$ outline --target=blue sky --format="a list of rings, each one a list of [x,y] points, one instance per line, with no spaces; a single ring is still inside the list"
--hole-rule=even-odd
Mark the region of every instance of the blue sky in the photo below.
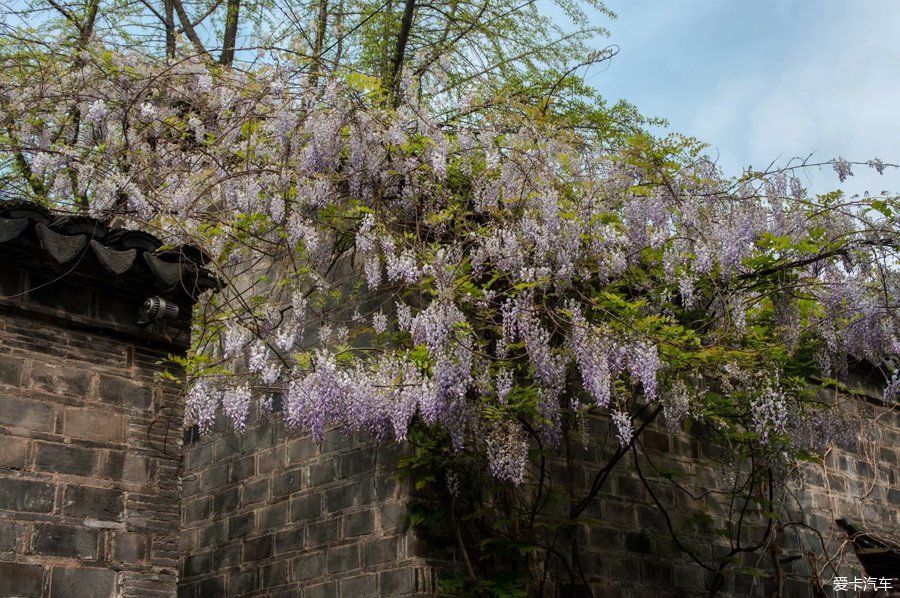
[[[607,0],[606,5],[619,15],[616,20],[596,17],[612,34],[597,44],[616,43],[621,50],[611,63],[588,72],[588,81],[610,99],[624,98],[637,105],[644,114],[662,117],[670,121],[670,130],[692,135],[708,142],[727,174],[735,174],[750,163],[756,168],[808,153],[823,161],[838,156],[857,161],[878,157],[887,162],[900,162],[900,0]],[[890,170],[882,177],[867,168],[855,168],[857,175],[841,185],[831,169],[806,173],[806,183],[815,192],[841,188],[849,193],[889,191],[900,192],[900,170]]]

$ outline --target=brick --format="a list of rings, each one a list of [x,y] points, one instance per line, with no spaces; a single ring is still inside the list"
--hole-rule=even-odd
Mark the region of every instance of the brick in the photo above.
[[[307,469],[307,485],[311,487],[321,485],[330,482],[334,479],[334,467],[332,461],[328,460],[323,462],[310,465]]]
[[[244,541],[243,554],[242,563],[250,563],[270,558],[273,553],[273,536],[270,534]]]
[[[276,532],[274,540],[274,551],[276,555],[280,555],[300,550],[304,547],[305,527],[297,527],[297,528]]]
[[[391,530],[405,526],[407,522],[406,514],[407,510],[405,504],[399,501],[390,501],[381,504],[379,507],[381,528],[386,531]]]
[[[7,562],[0,562],[0,596],[37,597],[42,596],[43,576],[43,568],[39,565],[24,564]]]
[[[327,569],[329,574],[338,573],[358,568],[360,567],[359,548],[358,544],[352,544],[347,546],[330,548],[327,551]]]
[[[99,379],[99,398],[102,402],[117,406],[144,411],[150,410],[152,398],[150,389],[123,378],[101,375]]]
[[[246,506],[252,504],[267,500],[269,496],[269,479],[263,479],[243,485],[242,496],[242,504]]]
[[[272,497],[275,498],[288,495],[301,490],[302,470],[298,469],[294,469],[277,475],[273,478],[272,487]]]
[[[145,534],[130,532],[121,532],[115,534],[114,541],[114,548],[113,552],[115,560],[124,563],[138,563],[142,561],[147,557],[148,551],[148,538]]]
[[[0,394],[0,424],[12,427],[24,428],[32,431],[53,432],[55,428],[56,414],[56,407],[51,403],[34,399],[17,399]]]
[[[288,463],[295,464],[308,460],[317,456],[319,452],[317,446],[311,437],[303,437],[289,442],[287,451]]]
[[[391,562],[397,559],[398,551],[398,541],[396,537],[390,537],[371,541],[365,543],[363,547],[363,566],[370,567]]]
[[[321,506],[322,498],[321,494],[308,494],[308,495],[297,497],[291,500],[290,505],[291,520],[295,522],[310,520],[316,520],[321,514]]]
[[[68,557],[86,560],[93,560],[97,558],[98,542],[98,535],[96,531],[62,524],[44,524],[37,527],[33,540],[33,548],[36,553],[47,555]]]
[[[242,482],[248,478],[252,477],[255,473],[255,460],[253,456],[249,456],[244,458],[235,460],[232,464],[231,472],[229,480],[232,482]]]
[[[669,437],[668,435],[651,429],[647,429],[642,432],[639,440],[644,448],[666,452],[670,451]]]
[[[233,572],[228,575],[227,580],[227,596],[237,596],[253,592],[256,588],[256,570],[248,570],[250,571]]]
[[[221,490],[214,495],[212,510],[215,515],[226,515],[236,509],[239,503],[240,493],[240,488],[237,486]]]
[[[233,516],[228,519],[228,539],[242,538],[252,532],[255,528],[254,524],[255,520],[254,514],[251,512]]]
[[[186,557],[184,563],[184,567],[185,575],[190,576],[197,576],[205,573],[211,571],[212,561],[212,553],[208,552],[191,554]]]
[[[324,576],[325,572],[325,553],[321,551],[302,555],[291,562],[291,581],[303,581]]]
[[[356,598],[374,598],[378,596],[376,585],[376,575],[372,574],[358,576],[344,579],[340,581],[341,595]]]
[[[198,598],[211,598],[223,596],[225,589],[225,580],[224,576],[220,576],[201,580],[197,585],[197,594]]]
[[[218,548],[213,552],[212,559],[213,569],[219,571],[240,565],[241,555],[241,547],[240,543],[234,543]]]
[[[38,442],[36,446],[35,457],[36,470],[86,476],[93,475],[98,459],[98,450],[66,444]]]
[[[307,528],[307,546],[314,547],[332,543],[340,538],[341,522],[339,518],[334,518],[310,522]]]
[[[279,449],[270,449],[259,453],[257,459],[257,470],[259,474],[269,473],[273,471],[281,465],[281,453]]]
[[[206,519],[210,516],[211,508],[211,502],[210,497],[206,496],[187,502],[183,504],[183,515],[186,523],[195,523]]]
[[[101,442],[120,443],[124,442],[125,438],[122,416],[111,415],[108,411],[90,408],[66,408],[64,430],[66,435]]]
[[[37,513],[48,513],[53,510],[55,490],[55,486],[50,483],[12,478],[0,478],[0,509]]]
[[[124,495],[121,490],[89,487],[83,486],[68,486],[65,492],[64,513],[69,516],[90,518],[105,521],[122,521],[124,514]]]
[[[194,445],[185,453],[184,465],[186,470],[195,472],[211,465],[214,459],[214,447],[212,443],[203,443]]]
[[[4,436],[0,436],[0,468],[22,470],[25,466],[27,451],[27,439],[22,437]]]
[[[338,586],[337,582],[329,582],[312,586],[308,586],[303,589],[303,598],[337,598],[338,594]]]
[[[258,521],[258,529],[265,530],[281,526],[287,522],[288,508],[288,501],[282,501],[282,502],[269,506],[263,508],[259,510]]]
[[[375,519],[373,510],[359,512],[350,514],[345,516],[344,523],[344,536],[348,538],[372,533],[374,531]]]
[[[227,536],[226,532],[227,522],[223,519],[219,519],[207,524],[201,528],[198,537],[199,546],[204,547],[210,547],[222,544],[226,541]]]
[[[90,375],[87,371],[44,362],[36,361],[32,366],[30,388],[52,394],[70,397],[85,397],[90,389]]]
[[[631,532],[625,534],[625,548],[629,551],[636,553],[649,554],[652,550],[651,540],[648,535],[642,532],[640,533]]]
[[[21,385],[21,375],[23,360],[12,356],[0,355],[0,384],[17,387]]]
[[[13,521],[8,521],[0,520],[0,552],[6,552],[15,550],[17,545],[17,539],[24,535],[24,530]]]
[[[237,455],[240,450],[241,440],[237,435],[232,432],[221,436],[213,442],[214,452],[216,461],[225,461]]]
[[[412,594],[415,590],[415,575],[412,567],[379,572],[379,579],[380,595],[385,596],[391,596],[408,594]]]
[[[340,469],[342,477],[348,477],[360,474],[364,472],[371,471],[375,462],[372,449],[355,451],[342,456],[340,460]]]
[[[229,463],[223,463],[214,466],[204,471],[201,477],[201,487],[205,490],[217,489],[226,485],[229,480]]]
[[[358,492],[358,487],[355,483],[326,491],[325,496],[325,509],[330,512],[338,511],[353,506]]]
[[[286,583],[288,579],[288,561],[279,561],[277,562],[268,564],[261,567],[259,575],[260,579],[260,586],[263,588],[271,588]]]

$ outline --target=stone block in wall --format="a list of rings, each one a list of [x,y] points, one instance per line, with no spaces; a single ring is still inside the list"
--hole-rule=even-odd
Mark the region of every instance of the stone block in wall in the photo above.
[[[227,577],[227,596],[238,596],[250,593],[257,588],[257,571],[255,569],[247,571],[238,571],[230,572]]]
[[[261,508],[258,513],[258,529],[271,529],[279,527],[288,522],[288,506],[289,504],[287,500]]]
[[[330,518],[332,519],[313,520],[308,523],[307,530],[307,546],[313,548],[327,545],[335,542],[340,538],[341,526],[341,522],[339,518]]]
[[[331,488],[325,492],[324,507],[327,512],[332,513],[346,509],[354,505],[357,497],[360,493],[360,489],[358,484],[348,484],[335,488]]]
[[[244,543],[242,557],[242,562],[246,564],[261,561],[270,558],[273,553],[273,538],[272,534],[267,534],[262,536],[245,540]]]
[[[202,580],[198,585],[197,590],[197,598],[216,598],[224,595],[225,591],[225,576],[218,576]]]
[[[147,534],[131,532],[117,532],[114,537],[113,546],[113,554],[114,560],[123,563],[131,563],[131,564],[143,562],[148,557],[148,549],[149,543]]]
[[[404,568],[382,571],[378,574],[379,580],[380,596],[401,596],[412,595],[415,591],[415,570],[411,567],[404,567]]]
[[[373,533],[375,529],[375,512],[371,508],[370,510],[362,511],[349,514],[344,517],[344,530],[343,534],[344,538],[348,539]]]
[[[239,539],[247,536],[255,530],[255,517],[253,512],[247,512],[229,517],[227,521],[228,534],[227,535],[228,539]]]
[[[122,416],[110,414],[107,410],[88,408],[70,408],[65,409],[65,416],[64,433],[69,436],[100,442],[121,443],[125,442],[124,420]]]
[[[24,469],[26,460],[28,443],[27,438],[11,436],[0,436],[0,468],[19,470]]]
[[[243,488],[241,501],[244,506],[265,501],[269,498],[269,478],[265,478],[246,484]]]
[[[35,597],[42,596],[44,569],[39,565],[8,562],[0,562],[0,596]]]
[[[287,496],[300,490],[303,476],[303,470],[299,468],[275,474],[272,481],[272,497],[275,498]]]
[[[84,560],[96,560],[98,556],[99,531],[72,525],[56,524],[41,524],[36,527],[32,541],[32,552],[43,555],[67,557]]]
[[[326,556],[327,570],[329,574],[339,573],[359,568],[360,567],[359,546],[355,543],[349,545],[329,548],[326,552]]]
[[[11,552],[16,550],[19,543],[19,539],[25,536],[21,526],[12,521],[6,521],[0,520],[0,553],[7,552]]]
[[[14,511],[33,513],[50,513],[54,507],[55,493],[56,487],[52,483],[9,477],[0,478],[0,509]]]
[[[56,408],[54,404],[37,399],[19,399],[8,396],[0,391],[0,425],[9,426],[15,428],[22,428],[36,432],[54,432],[56,423]]]
[[[260,586],[265,589],[272,588],[285,584],[288,580],[288,569],[289,563],[285,560],[274,562],[260,566],[259,579]]]
[[[82,568],[54,567],[51,575],[50,598],[111,598],[115,589],[116,573],[110,569],[92,568]]]
[[[377,578],[376,574],[365,574],[340,580],[340,593],[341,597],[368,598],[374,598],[378,596],[377,585]]]
[[[43,361],[35,361],[32,365],[29,387],[34,390],[58,396],[63,396],[71,399],[86,396],[90,389],[91,377],[89,372],[84,370]]]
[[[221,547],[213,551],[212,558],[212,566],[214,570],[221,571],[241,565],[241,545],[238,541],[237,542]]]
[[[87,477],[93,475],[97,466],[99,453],[98,449],[59,443],[37,442],[35,446],[35,468],[40,471],[77,475]]]
[[[280,531],[275,533],[274,544],[274,555],[279,556],[296,551],[304,546],[305,535],[306,531],[305,527],[300,526]]]
[[[126,379],[114,376],[100,375],[99,382],[98,397],[102,402],[121,407],[143,411],[149,410],[151,406],[152,396],[150,389]]]
[[[218,516],[227,516],[227,514],[234,511],[238,506],[240,502],[240,488],[236,486],[218,491],[213,497],[212,512]]]
[[[325,575],[325,564],[326,560],[324,551],[316,551],[303,554],[291,561],[291,579],[295,581],[303,581],[318,578]]]
[[[338,582],[328,582],[303,587],[303,598],[338,598]]]
[[[124,494],[121,490],[104,488],[96,488],[84,486],[70,485],[65,489],[64,508],[64,514],[71,517],[81,517],[104,521],[122,521],[124,517]]]
[[[151,482],[153,463],[151,458],[128,451],[118,450],[108,450],[101,469],[101,477],[143,486]]]
[[[22,368],[24,362],[22,358],[2,355],[0,358],[0,384],[16,387],[21,384]]]

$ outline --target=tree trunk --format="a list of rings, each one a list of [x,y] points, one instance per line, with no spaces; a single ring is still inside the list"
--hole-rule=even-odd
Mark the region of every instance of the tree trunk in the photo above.
[[[400,29],[390,67],[389,75],[386,84],[387,89],[392,99],[392,103],[395,107],[399,102],[399,82],[403,64],[405,57],[406,48],[412,27],[414,13],[416,5],[416,0],[406,0],[402,17]]]
[[[222,51],[220,57],[219,62],[224,65],[229,65],[234,61],[236,39],[238,27],[238,20],[240,8],[240,0],[228,0],[226,19]]]
[[[316,33],[313,50],[313,71],[310,79],[312,88],[315,88],[319,76],[323,70],[323,65],[322,54],[327,27],[328,7],[328,0],[320,0],[318,9]]]
[[[173,0],[164,0],[164,10],[166,38],[166,58],[171,59],[175,58],[176,46],[176,37],[174,15],[174,5]]]

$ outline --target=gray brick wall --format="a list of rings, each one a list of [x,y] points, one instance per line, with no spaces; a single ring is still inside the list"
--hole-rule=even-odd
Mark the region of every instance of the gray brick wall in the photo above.
[[[328,433],[320,447],[310,437],[286,429],[277,419],[253,419],[245,434],[218,433],[186,448],[182,518],[183,555],[179,588],[179,598],[210,598],[216,596],[327,597],[408,596],[433,590],[432,573],[425,560],[414,552],[415,541],[403,522],[405,489],[394,479],[399,448],[380,446],[363,436],[346,437],[334,431]]]
[[[176,390],[159,382],[155,376],[169,348],[150,348],[145,344],[29,314],[16,308],[0,307],[0,596],[49,596],[53,598],[172,597],[176,591],[180,489],[180,398]]]
[[[400,449],[380,446],[362,436],[345,437],[333,430],[319,447],[308,437],[286,429],[277,421],[254,420],[244,435],[218,432],[186,448],[182,524],[183,552],[179,597],[204,598],[216,596],[333,597],[429,595],[437,576],[459,565],[452,561],[453,548],[420,541],[402,525],[408,491],[392,479]],[[787,597],[812,597],[809,552],[826,583],[835,575],[863,577],[864,573],[834,519],[845,516],[872,530],[897,530],[900,507],[900,482],[896,468],[900,433],[900,414],[855,398],[847,403],[849,427],[865,421],[868,430],[851,450],[832,449],[821,462],[805,466],[800,477],[788,486],[798,499],[790,503],[784,521],[802,521],[811,527],[792,527],[781,540],[781,557],[794,557],[784,564]],[[706,596],[710,576],[671,541],[664,517],[636,473],[632,460],[622,461],[601,493],[584,515],[590,522],[578,528],[579,558],[595,596],[607,598]],[[729,467],[717,463],[722,451],[700,434],[672,433],[657,425],[642,436],[641,469],[652,480],[654,496],[667,508],[676,527],[689,515],[704,512],[711,517],[710,523],[683,538],[699,557],[712,564],[730,548],[714,529],[722,526],[728,505],[723,496],[706,492],[725,489],[729,481]],[[597,416],[588,421],[588,446],[571,451],[572,468],[566,471],[561,461],[550,464],[555,483],[564,480],[582,490],[617,444],[605,417]],[[738,556],[726,576],[720,597],[772,595],[770,557],[765,551]],[[653,467],[686,474],[677,481],[703,499],[694,500],[654,473]],[[753,516],[745,537],[759,535],[764,523]],[[559,588],[566,596],[565,579],[559,579]]]

